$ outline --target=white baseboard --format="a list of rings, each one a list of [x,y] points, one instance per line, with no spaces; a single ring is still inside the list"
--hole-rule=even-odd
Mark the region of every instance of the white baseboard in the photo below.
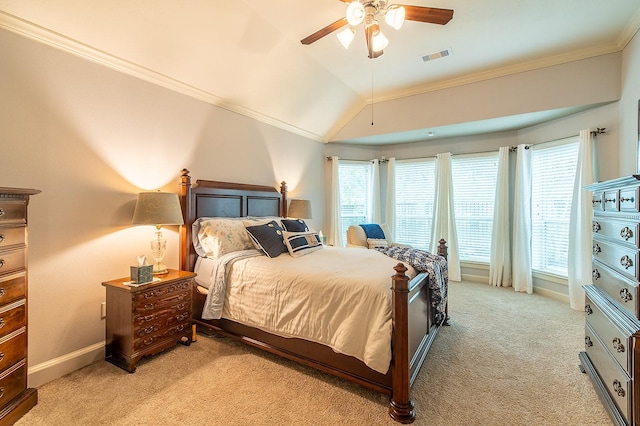
[[[489,284],[489,280],[487,276],[476,275],[470,274],[462,274],[461,278],[462,278],[463,281],[469,281],[478,283]]]
[[[537,286],[534,286],[533,291],[534,293],[539,294],[546,297],[560,301],[570,305],[569,295],[545,288]]]
[[[104,354],[105,342],[103,341],[42,363],[32,366],[28,368],[28,387],[36,388],[42,385],[79,369],[101,359],[104,359]]]

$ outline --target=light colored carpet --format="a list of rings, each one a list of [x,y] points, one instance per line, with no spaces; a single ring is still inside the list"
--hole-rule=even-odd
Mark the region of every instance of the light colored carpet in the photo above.
[[[178,345],[169,351],[141,361],[135,374],[130,374],[104,361],[100,361],[39,388],[39,403],[16,425],[271,425],[398,425],[387,416],[387,397],[230,340],[202,336],[189,347]],[[567,305],[541,296],[516,293],[510,288],[495,288],[480,283],[450,283],[450,306],[451,326],[441,328],[412,391],[417,413],[415,425],[612,425],[586,374],[580,373],[578,353],[584,346],[584,313],[570,310]]]

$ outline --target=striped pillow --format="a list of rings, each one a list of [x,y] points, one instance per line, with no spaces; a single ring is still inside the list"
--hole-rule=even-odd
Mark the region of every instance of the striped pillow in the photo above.
[[[290,232],[284,231],[284,242],[291,256],[295,258],[305,255],[322,248],[321,240],[317,232],[313,231],[303,232]]]

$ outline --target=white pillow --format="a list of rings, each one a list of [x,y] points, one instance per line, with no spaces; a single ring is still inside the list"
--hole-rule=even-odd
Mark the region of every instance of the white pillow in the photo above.
[[[293,232],[283,231],[284,238],[284,242],[291,256],[295,258],[311,253],[322,248],[323,247],[318,233],[314,231],[298,232]]]
[[[200,218],[194,222],[192,226],[193,236],[193,242],[196,252],[201,256],[211,257],[215,258],[230,252],[255,248],[245,228],[243,221],[244,218]]]
[[[385,239],[379,239],[367,238],[367,244],[369,249],[372,249],[376,247],[388,247],[388,241]]]

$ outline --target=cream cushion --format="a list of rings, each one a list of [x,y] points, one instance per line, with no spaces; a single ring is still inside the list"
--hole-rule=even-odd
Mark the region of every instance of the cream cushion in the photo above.
[[[361,226],[357,225],[351,225],[347,230],[347,247],[356,247],[369,248],[367,237],[364,230]],[[382,230],[385,235],[385,238],[389,246],[393,244],[392,243],[389,238],[389,232],[386,224],[381,224],[380,226]]]

